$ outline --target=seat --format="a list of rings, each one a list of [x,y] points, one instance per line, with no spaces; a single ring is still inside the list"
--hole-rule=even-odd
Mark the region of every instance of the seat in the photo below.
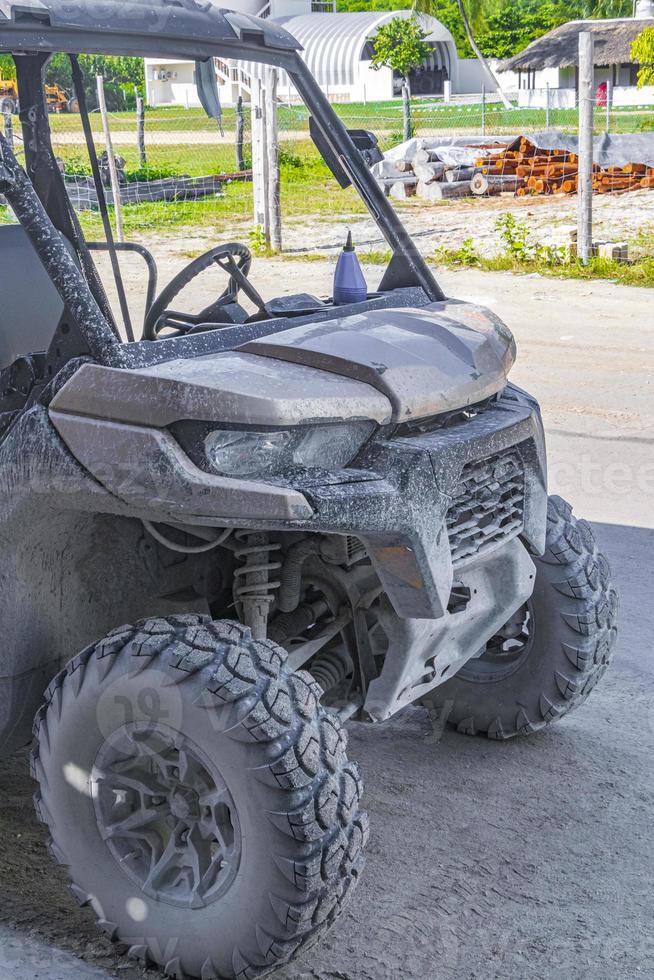
[[[9,367],[21,356],[47,351],[63,315],[64,305],[32,246],[23,228],[17,225],[2,225],[0,229],[0,371]]]

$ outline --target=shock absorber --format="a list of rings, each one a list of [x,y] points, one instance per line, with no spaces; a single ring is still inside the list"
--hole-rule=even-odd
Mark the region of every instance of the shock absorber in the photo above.
[[[280,548],[279,544],[271,543],[267,533],[242,530],[235,532],[239,545],[235,551],[235,558],[244,564],[234,572],[234,598],[244,623],[250,628],[255,639],[265,639],[267,635],[267,625],[274,592],[280,585],[280,580],[272,578],[281,567],[281,563],[272,557]]]

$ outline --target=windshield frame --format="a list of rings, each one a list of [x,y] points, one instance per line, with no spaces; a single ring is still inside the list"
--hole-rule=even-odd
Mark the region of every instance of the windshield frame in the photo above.
[[[419,288],[430,302],[444,301],[445,296],[399,216],[372,174],[360,151],[355,146],[344,124],[332,107],[298,51],[287,43],[285,47],[273,47],[261,42],[267,37],[264,31],[247,39],[194,42],[157,39],[157,50],[163,46],[167,53],[194,60],[205,57],[219,57],[258,64],[285,71],[330,148],[338,159],[391,250],[392,259],[380,288],[384,292],[397,288]],[[31,182],[18,180],[21,207],[12,206],[43,262],[45,250],[51,252],[46,267],[53,283],[62,296],[70,293],[72,271],[69,256],[48,214],[48,207],[44,209]],[[46,53],[41,42],[39,53],[45,64],[49,53],[75,54],[80,53],[115,53],[118,45],[121,50],[140,57],[150,57],[154,54],[150,45],[122,35],[119,42],[86,31],[64,36],[59,31],[47,31]],[[79,327],[92,348],[104,360],[115,360],[116,351],[109,353],[113,344],[123,346],[108,324],[100,345],[97,344],[99,329],[98,316],[107,319],[97,307],[85,278],[78,272],[76,286]],[[12,36],[10,45],[4,25],[0,24],[0,51],[7,50],[15,56],[34,54],[29,38]],[[39,233],[34,235],[34,203],[39,205]],[[91,302],[79,304],[80,288],[83,283]],[[4,193],[11,204],[14,191],[8,188]],[[50,227],[49,244],[45,240],[48,223]],[[24,221],[25,214],[31,214],[32,221]],[[256,18],[247,18],[248,22],[257,25]],[[52,261],[56,252],[61,264]],[[265,21],[261,21],[267,30],[270,25]],[[43,42],[43,27],[39,38]]]

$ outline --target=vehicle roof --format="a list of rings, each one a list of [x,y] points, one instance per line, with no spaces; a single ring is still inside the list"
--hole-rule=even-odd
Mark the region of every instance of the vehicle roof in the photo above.
[[[214,0],[0,0],[0,52],[51,52],[149,56],[183,56],[195,59],[242,51],[251,54],[253,49],[262,49],[280,54],[291,54],[301,49],[301,45],[285,30],[271,21],[224,9]]]

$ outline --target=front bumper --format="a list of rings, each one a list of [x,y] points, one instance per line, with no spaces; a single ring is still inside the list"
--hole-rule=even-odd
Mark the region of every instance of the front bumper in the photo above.
[[[447,609],[455,576],[468,564],[497,550],[517,536],[536,554],[544,550],[547,502],[546,453],[538,403],[510,384],[503,394],[474,419],[416,436],[390,436],[383,428],[358,459],[356,468],[297,481],[292,486],[222,478],[197,468],[167,430],[49,409],[51,421],[78,462],[133,516],[155,521],[355,536],[363,542],[395,611],[400,619],[441,619]],[[461,514],[472,526],[485,524],[484,477],[476,474],[476,465],[492,460],[491,483],[494,479],[496,459],[502,472],[507,451],[523,473],[523,483],[511,490],[521,498],[519,509],[497,533],[489,533],[486,526],[470,549],[465,526],[460,526]],[[477,509],[466,513],[465,487],[482,480],[475,494]],[[493,515],[493,500],[488,503],[490,519]]]
[[[501,397],[473,420],[415,437],[380,439],[370,444],[359,464],[363,469],[351,473],[350,482],[315,485],[307,483],[295,486],[308,498],[316,514],[305,526],[315,530],[353,535],[362,540],[397,615],[402,619],[439,619],[446,613],[454,582],[466,567],[472,567],[503,548],[511,539],[520,537],[530,551],[541,554],[545,546],[547,503],[547,475],[545,442],[539,408],[534,399],[510,384]],[[521,467],[520,485],[511,485],[521,498],[515,513],[494,533],[473,534],[472,547],[463,547],[459,517],[470,518],[469,525],[477,521],[475,509],[467,510],[460,493],[468,475],[474,477],[478,463],[483,477],[485,461],[505,460],[508,456]],[[477,496],[482,513],[484,492],[491,494],[488,504],[492,518],[492,487],[481,485]]]

